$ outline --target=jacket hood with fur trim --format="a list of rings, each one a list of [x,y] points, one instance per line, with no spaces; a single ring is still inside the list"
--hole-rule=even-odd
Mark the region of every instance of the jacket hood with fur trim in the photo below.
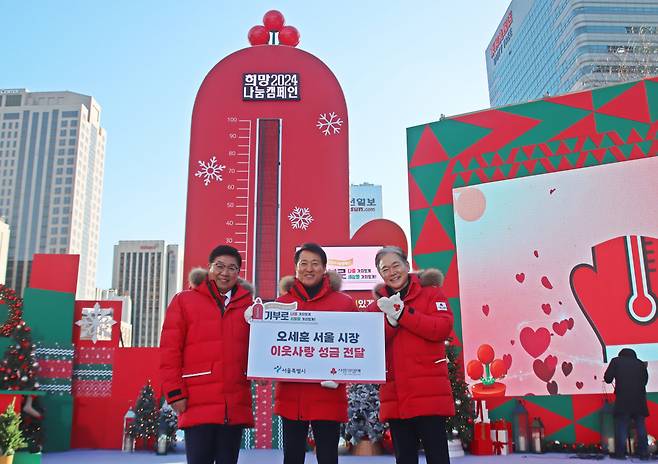
[[[197,287],[206,280],[208,274],[208,270],[204,268],[198,267],[191,270],[188,276],[188,281],[191,288],[195,288]],[[254,288],[252,284],[244,279],[238,278],[238,283],[248,291],[253,297],[254,293]]]
[[[342,278],[336,271],[330,270],[326,272],[329,279],[329,283],[332,290],[336,291],[340,291],[342,287]],[[281,278],[279,282],[279,290],[280,294],[288,293],[294,284],[295,280],[295,276],[289,275]]]
[[[438,269],[433,268],[429,268],[424,270],[420,270],[415,273],[418,277],[420,281],[421,287],[433,286],[437,286],[439,287],[443,285],[444,279],[443,273]],[[382,283],[377,284],[373,290],[373,294],[377,300],[379,298],[383,295],[379,294],[379,292],[385,285]]]

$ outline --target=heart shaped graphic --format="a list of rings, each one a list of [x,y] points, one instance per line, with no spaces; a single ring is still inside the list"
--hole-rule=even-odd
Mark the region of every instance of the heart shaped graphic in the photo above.
[[[513,340],[510,340],[510,344],[513,346],[515,344],[515,340],[511,339]]]
[[[546,328],[542,327],[536,330],[536,331],[530,327],[524,327],[520,333],[520,340],[521,344],[527,353],[531,355],[532,357],[537,358],[547,350],[550,344],[551,334]]]
[[[550,381],[552,382],[547,382],[546,386],[549,393],[549,394],[553,395],[557,395],[558,391],[558,386],[556,382],[554,381]]]
[[[570,331],[574,326],[574,319],[572,318],[566,319],[568,328]]]
[[[489,305],[483,305],[482,307],[482,311],[485,316],[488,316],[490,310]]]
[[[509,371],[510,368],[512,363],[512,358],[511,354],[504,354],[502,359],[506,366],[508,371]]]
[[[566,377],[572,372],[573,368],[573,366],[571,362],[568,362],[564,361],[561,365],[562,371],[565,377]]]
[[[540,257],[539,256],[538,250],[534,250],[534,252],[533,253],[536,258]]]
[[[554,322],[552,325],[553,330],[557,335],[562,336],[565,334],[568,329],[568,322],[567,320],[563,320],[558,323],[559,322]]]
[[[547,277],[546,276],[542,276],[541,281],[542,285],[546,288],[549,289],[553,289],[553,287],[551,283]]]
[[[400,308],[400,305],[398,304],[394,304],[394,308],[397,310],[401,309]]]
[[[533,363],[533,370],[537,377],[546,382],[549,382],[555,374],[558,358],[552,355],[548,355],[544,360],[536,359]]]
[[[548,304],[542,304],[541,306],[542,310],[546,315],[550,315],[550,314],[552,310],[551,305],[547,303]]]
[[[576,386],[579,390],[583,388],[583,382],[579,381],[577,381],[576,384]]]
[[[516,274],[516,279],[519,283],[523,283],[525,279],[525,274],[523,273],[520,273]]]

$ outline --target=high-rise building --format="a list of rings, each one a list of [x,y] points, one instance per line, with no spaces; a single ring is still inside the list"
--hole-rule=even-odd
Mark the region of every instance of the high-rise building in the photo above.
[[[169,285],[169,274],[180,274],[179,257],[172,257],[179,250],[177,245],[166,246],[164,241],[153,241],[120,241],[114,248],[114,256],[112,285],[118,295],[125,295],[130,296],[132,303],[131,319],[132,329],[132,345],[138,347],[159,345],[160,333],[168,300],[168,292],[174,290],[173,283]],[[172,272],[169,265],[170,260],[178,268],[177,272]],[[181,282],[179,278],[177,288],[180,289]]]
[[[655,0],[558,0],[552,1],[512,0],[485,52],[491,106],[500,106],[611,84],[639,79],[658,74],[658,5]]]
[[[376,185],[365,182],[361,184],[350,184],[350,232],[353,236],[357,230],[364,224],[369,221],[375,219],[379,219],[383,217],[382,195],[382,189],[381,185]]]
[[[6,276],[6,272],[8,256],[9,243],[10,235],[10,230],[9,226],[6,222],[5,218],[0,216],[0,284],[5,284]]]
[[[94,297],[95,286],[106,137],[105,131],[100,125],[101,107],[93,97],[71,92],[30,92],[25,89],[0,89],[0,216],[5,216],[12,231],[9,243],[6,283],[20,294],[28,284],[33,253],[63,253],[80,255],[77,296],[81,299]]]
[[[179,245],[173,244],[171,245],[167,245],[166,251],[167,255],[166,302],[167,306],[175,294],[182,290],[182,276],[183,258],[182,253],[179,252]]]

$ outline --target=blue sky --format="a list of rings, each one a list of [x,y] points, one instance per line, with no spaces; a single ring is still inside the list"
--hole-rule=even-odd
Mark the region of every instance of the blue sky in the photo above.
[[[75,0],[3,2],[0,40],[5,44],[0,69],[0,88],[27,88],[32,91],[68,90],[94,96],[102,107],[101,124],[108,131],[97,285],[105,289],[111,285],[112,247],[118,240],[144,239],[183,244],[190,121],[194,97],[206,73],[225,56],[248,45],[247,30],[260,22],[265,11],[278,8],[301,33],[300,48],[316,55],[332,69],[344,89],[350,118],[350,181],[383,184],[384,215],[409,231],[405,128],[438,119],[441,114],[455,115],[489,107],[484,51],[508,5],[509,0],[476,0],[463,2],[445,0],[405,1],[337,0],[325,3],[306,1],[190,1],[114,0],[107,2]]]

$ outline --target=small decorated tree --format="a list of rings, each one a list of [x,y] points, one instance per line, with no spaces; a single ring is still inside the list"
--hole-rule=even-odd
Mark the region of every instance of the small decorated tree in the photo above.
[[[163,434],[167,436],[168,445],[168,449],[174,449],[176,442],[176,433],[178,429],[178,424],[177,417],[172,407],[168,403],[164,403],[160,410],[159,427],[159,434]]]
[[[348,422],[345,428],[345,432],[358,441],[365,439],[375,442],[380,440],[384,432],[385,426],[379,420],[378,412],[380,407],[379,390],[379,386],[372,384],[352,384],[348,390]]]
[[[153,389],[150,379],[142,389],[137,399],[135,409],[135,419],[130,428],[130,436],[136,440],[141,440],[146,448],[149,439],[155,439],[157,435],[159,423],[159,412],[157,407]]]
[[[20,430],[21,418],[14,410],[13,400],[4,413],[0,415],[0,455],[6,456],[14,454],[16,450],[25,447],[26,443]]]
[[[455,404],[455,415],[446,419],[446,429],[448,438],[459,438],[464,447],[468,447],[472,439],[473,433],[473,422],[474,416],[473,403],[469,395],[468,386],[465,381],[464,376],[463,369],[460,363],[459,354],[459,348],[452,344],[450,340],[446,342],[446,352],[448,360],[448,371],[452,389],[453,397]]]
[[[24,321],[20,321],[14,328],[11,333],[13,341],[6,349],[3,360],[0,363],[0,389],[9,390],[34,390],[36,387],[36,370],[38,366],[34,355],[35,347],[31,339],[31,329]]]

